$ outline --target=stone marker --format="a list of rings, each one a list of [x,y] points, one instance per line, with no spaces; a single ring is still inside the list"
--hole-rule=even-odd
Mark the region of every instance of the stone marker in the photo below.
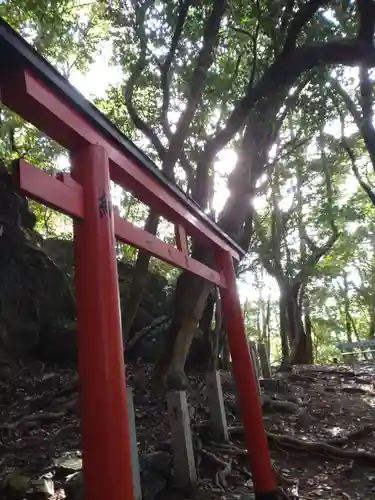
[[[127,387],[127,403],[128,419],[130,446],[131,450],[132,462],[132,476],[133,480],[134,500],[142,500],[142,494],[140,474],[140,469],[139,462],[137,441],[136,432],[135,418],[134,407],[133,390],[131,387]]]
[[[210,415],[210,419],[212,431],[216,439],[220,441],[229,441],[229,436],[222,388],[220,372],[218,371],[211,371],[206,374],[206,393],[208,401]]]
[[[186,393],[185,391],[168,392],[166,399],[167,399],[168,414],[171,431],[171,440],[173,460],[176,482],[176,486],[182,490],[188,492],[195,488],[197,484],[197,478],[191,432]]]

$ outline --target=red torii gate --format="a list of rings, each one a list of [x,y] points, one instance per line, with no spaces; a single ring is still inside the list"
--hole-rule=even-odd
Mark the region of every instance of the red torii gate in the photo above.
[[[73,218],[76,261],[76,272],[79,367],[85,489],[85,500],[133,500],[133,493],[126,399],[126,388],[120,315],[115,238],[150,253],[154,256],[206,279],[220,287],[225,325],[228,335],[234,373],[257,500],[275,500],[277,485],[270,459],[260,403],[236,287],[233,259],[238,260],[243,254],[242,249],[226,235],[188,198],[174,185],[168,182],[153,164],[65,79],[11,28],[0,18],[0,101],[71,152],[71,175],[63,174],[53,177],[22,160],[16,162],[14,172],[22,193]],[[127,190],[175,224],[177,248],[164,242],[124,220],[112,208],[110,193],[110,179]],[[212,269],[188,256],[186,233],[215,250],[217,269]]]

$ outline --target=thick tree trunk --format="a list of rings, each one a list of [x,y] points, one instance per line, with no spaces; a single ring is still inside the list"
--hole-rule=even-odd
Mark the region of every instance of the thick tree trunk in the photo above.
[[[199,323],[199,329],[204,333],[202,334],[208,337],[209,336],[212,325],[212,321],[214,312],[215,302],[215,296],[213,291],[209,296],[207,300],[207,302],[203,312],[202,317]]]
[[[262,342],[266,344],[267,351],[270,357],[271,349],[271,330],[270,326],[271,310],[271,300],[270,296],[268,296],[267,303],[266,314],[264,320],[263,331]]]
[[[263,172],[269,148],[273,143],[281,123],[277,115],[292,85],[296,83],[300,76],[319,65],[352,64],[372,61],[373,51],[372,41],[374,12],[368,2],[360,2],[359,12],[360,24],[357,39],[341,39],[326,43],[307,44],[297,47],[297,42],[304,26],[313,18],[321,4],[314,1],[306,3],[298,12],[291,22],[280,54],[257,81],[248,86],[247,92],[233,111],[225,127],[207,145],[196,170],[196,180],[193,192],[196,201],[205,207],[211,182],[209,172],[216,155],[240,130],[249,114],[244,140],[236,167],[230,177],[228,184],[230,195],[220,220],[220,227],[248,249],[252,230],[252,210],[250,202],[257,181]],[[217,44],[221,24],[226,6],[225,2],[217,1],[205,26],[203,43],[189,90],[190,98],[187,106],[179,120],[173,142],[173,155],[176,163],[196,110],[201,101],[205,80],[201,75],[206,75],[213,61],[213,51]],[[185,289],[186,294],[196,293],[195,299],[186,300],[186,306],[182,311],[182,316],[176,320],[177,332],[172,337],[167,349],[173,351],[169,369],[182,371],[191,341],[194,329],[200,319],[210,288],[208,284],[199,279],[183,275],[182,280],[186,281],[192,286],[192,290]],[[125,95],[129,113],[137,127],[145,132],[152,141],[161,159],[165,152],[161,142],[147,124],[137,116],[131,101],[133,88],[146,63],[147,46],[142,28],[146,9],[141,9],[137,18],[137,30],[142,42],[139,59],[129,81]],[[182,27],[186,17],[186,11],[182,16]]]
[[[369,314],[370,320],[369,322],[368,339],[373,340],[375,336],[375,294],[373,293],[370,301],[369,310]],[[372,244],[372,259],[371,257],[372,265],[372,271],[371,280],[372,290],[375,290],[375,230],[372,230],[371,234]],[[374,171],[375,169],[375,163],[374,165]]]
[[[242,145],[236,166],[229,179],[228,184],[231,193],[219,219],[219,226],[230,236],[241,244],[244,248],[248,248],[249,243],[252,232],[252,224],[251,219],[252,207],[249,202],[258,180],[267,161],[268,152],[278,131],[276,116],[285,95],[274,95],[270,101],[266,102],[260,101],[249,118],[244,134]],[[176,319],[173,324],[164,354],[155,369],[155,382],[157,386],[163,381],[170,387],[176,387],[176,381],[180,382],[179,387],[183,388],[187,383],[184,368],[186,360],[196,328],[200,320],[208,297],[213,285],[196,276],[186,273],[181,273],[176,291]],[[207,265],[212,267],[214,263],[213,254],[207,249],[195,243],[192,256]]]
[[[126,307],[126,315],[122,320],[122,326],[124,342],[131,340],[130,335],[131,329],[138,312],[145,290],[147,284],[148,274],[148,269],[151,256],[148,252],[139,251],[134,269],[132,283],[129,296]],[[154,235],[156,234],[159,222],[159,218],[151,209],[145,224],[145,230]]]
[[[189,386],[184,370],[185,365],[188,353],[199,323],[202,317],[210,292],[212,291],[213,285],[203,279],[189,273],[182,272],[178,279],[175,294],[175,307],[174,316],[170,330],[168,334],[165,349],[155,368],[154,379],[155,386],[160,388],[163,384],[170,389],[181,390]],[[209,266],[213,258],[206,249],[196,245],[192,253],[192,257],[203,262]]]
[[[313,362],[314,358],[314,351],[312,337],[312,324],[310,310],[310,305],[309,298],[306,296],[304,300],[304,325],[306,340],[307,338],[308,347],[310,350],[311,363]]]
[[[290,348],[290,353],[287,358],[283,358],[282,369],[286,368],[292,365],[299,364],[313,364],[313,349],[311,335],[311,329],[305,329],[303,318],[303,311],[299,295],[300,287],[289,288],[284,284],[281,290],[282,298],[280,308],[280,320],[286,329]]]
[[[192,345],[185,365],[187,371],[196,371],[203,372],[207,371],[212,363],[213,349],[213,334],[212,325],[215,302],[215,290],[208,297],[199,325],[197,333],[193,338]]]

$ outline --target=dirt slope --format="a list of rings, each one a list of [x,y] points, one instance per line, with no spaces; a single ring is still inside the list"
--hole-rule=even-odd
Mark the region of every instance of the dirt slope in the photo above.
[[[369,499],[375,497],[374,375],[375,366],[359,366],[355,371],[339,367],[297,367],[277,382],[264,383],[263,395],[264,421],[268,434],[272,457],[282,487],[289,498],[310,499]],[[37,363],[15,371],[3,365],[0,377],[0,475],[1,482],[0,499],[82,499],[82,488],[79,419],[77,413],[77,377],[75,372]],[[252,499],[252,487],[250,469],[243,446],[241,427],[236,408],[233,380],[225,372],[222,376],[228,420],[231,431],[231,443],[225,445],[214,442],[209,429],[209,416],[205,398],[204,377],[198,375],[190,377],[192,390],[189,396],[191,422],[194,433],[194,443],[200,481],[198,490],[190,497],[200,499]],[[151,367],[146,365],[135,370],[128,366],[128,382],[134,389],[137,429],[141,459],[144,500],[163,499],[170,500],[184,497],[173,486],[173,471],[170,464],[169,431],[164,398],[153,394],[150,387]]]

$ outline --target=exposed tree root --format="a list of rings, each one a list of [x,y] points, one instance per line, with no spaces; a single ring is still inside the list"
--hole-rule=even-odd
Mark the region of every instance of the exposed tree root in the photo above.
[[[14,445],[7,445],[0,442],[0,451],[4,451],[14,453],[24,450],[34,448],[49,446],[55,446],[58,441],[65,439],[68,434],[79,431],[79,424],[70,424],[61,428],[57,433],[53,434],[49,440],[32,437],[24,438],[20,444]]]
[[[374,426],[368,425],[354,431],[344,437],[331,439],[325,442],[317,441],[306,441],[298,439],[285,435],[281,435],[268,432],[266,433],[269,441],[276,443],[280,446],[283,445],[292,448],[312,452],[321,455],[323,454],[331,457],[347,459],[361,459],[366,461],[375,462],[375,453],[368,452],[364,450],[345,450],[332,445],[345,445],[351,440],[361,437],[375,430]],[[239,434],[243,433],[243,428],[239,426],[230,428],[229,431],[232,434]],[[232,447],[233,451],[238,454],[247,454],[246,450],[242,450],[238,448]]]
[[[310,374],[315,373],[317,374],[322,373],[330,375],[353,376],[359,375],[359,374],[352,370],[347,369],[336,369],[328,367],[324,367],[314,366],[315,367],[305,368],[304,373],[306,373]]]
[[[215,443],[215,447],[219,450],[226,454],[230,454],[239,457],[248,457],[248,453],[246,449],[240,448],[231,443]],[[287,486],[289,487],[295,484],[295,481],[286,477],[280,472],[274,468],[275,474],[276,474],[279,486]],[[219,458],[218,461],[222,462]]]
[[[301,408],[302,404],[296,405],[298,404],[288,401],[282,401],[271,399],[270,397],[266,396],[262,396],[262,406],[264,410],[269,409],[282,412],[284,411],[293,413],[294,412]]]
[[[205,449],[201,449],[201,454],[206,457],[217,465],[218,465],[224,469],[218,471],[215,476],[215,486],[221,489],[223,488],[227,490],[228,486],[226,478],[232,471],[232,459],[228,462],[223,461],[212,452]]]
[[[154,328],[159,327],[163,324],[171,321],[171,319],[169,315],[165,315],[158,318],[159,319],[153,321],[152,324],[147,326],[140,330],[135,333],[132,337],[126,344],[125,350],[128,352],[146,335],[150,332],[150,326]]]
[[[375,430],[375,425],[371,424],[367,424],[369,425],[365,425],[360,428],[350,432],[345,436],[332,438],[332,439],[327,440],[326,443],[332,445],[345,445],[349,442],[353,440],[357,439],[369,434],[373,433]]]
[[[272,398],[266,395],[261,395],[261,401],[263,410],[268,411],[275,411],[289,413],[293,413],[300,409],[305,404],[297,404],[293,402],[289,401],[284,401],[272,399]],[[234,413],[238,412],[238,408],[236,402],[231,402],[227,404],[231,409]]]
[[[226,462],[210,451],[206,449],[202,449],[201,454],[209,459],[215,464],[223,468],[216,473],[214,482],[218,490],[228,490],[227,476],[231,474],[232,470],[232,460]],[[292,500],[290,496],[284,491],[283,487],[295,486],[295,481],[285,477],[285,476],[276,470],[275,471],[278,481],[277,500]],[[230,444],[219,443],[215,443],[219,448],[223,448],[227,454],[231,453],[238,456],[247,456],[247,451]],[[250,478],[251,474],[249,474]]]
[[[275,434],[267,432],[268,440],[276,442],[280,445],[285,445],[289,447],[312,452],[320,455],[323,454],[331,457],[347,459],[360,459],[375,463],[375,453],[367,452],[364,450],[343,450],[325,442],[303,441],[288,436]]]
[[[28,415],[25,415],[17,420],[6,424],[0,425],[0,430],[5,430],[9,432],[14,431],[18,431],[23,424],[27,424],[32,425],[38,422],[42,421],[47,422],[52,421],[56,421],[64,417],[65,413],[60,412],[58,413],[40,413]]]

